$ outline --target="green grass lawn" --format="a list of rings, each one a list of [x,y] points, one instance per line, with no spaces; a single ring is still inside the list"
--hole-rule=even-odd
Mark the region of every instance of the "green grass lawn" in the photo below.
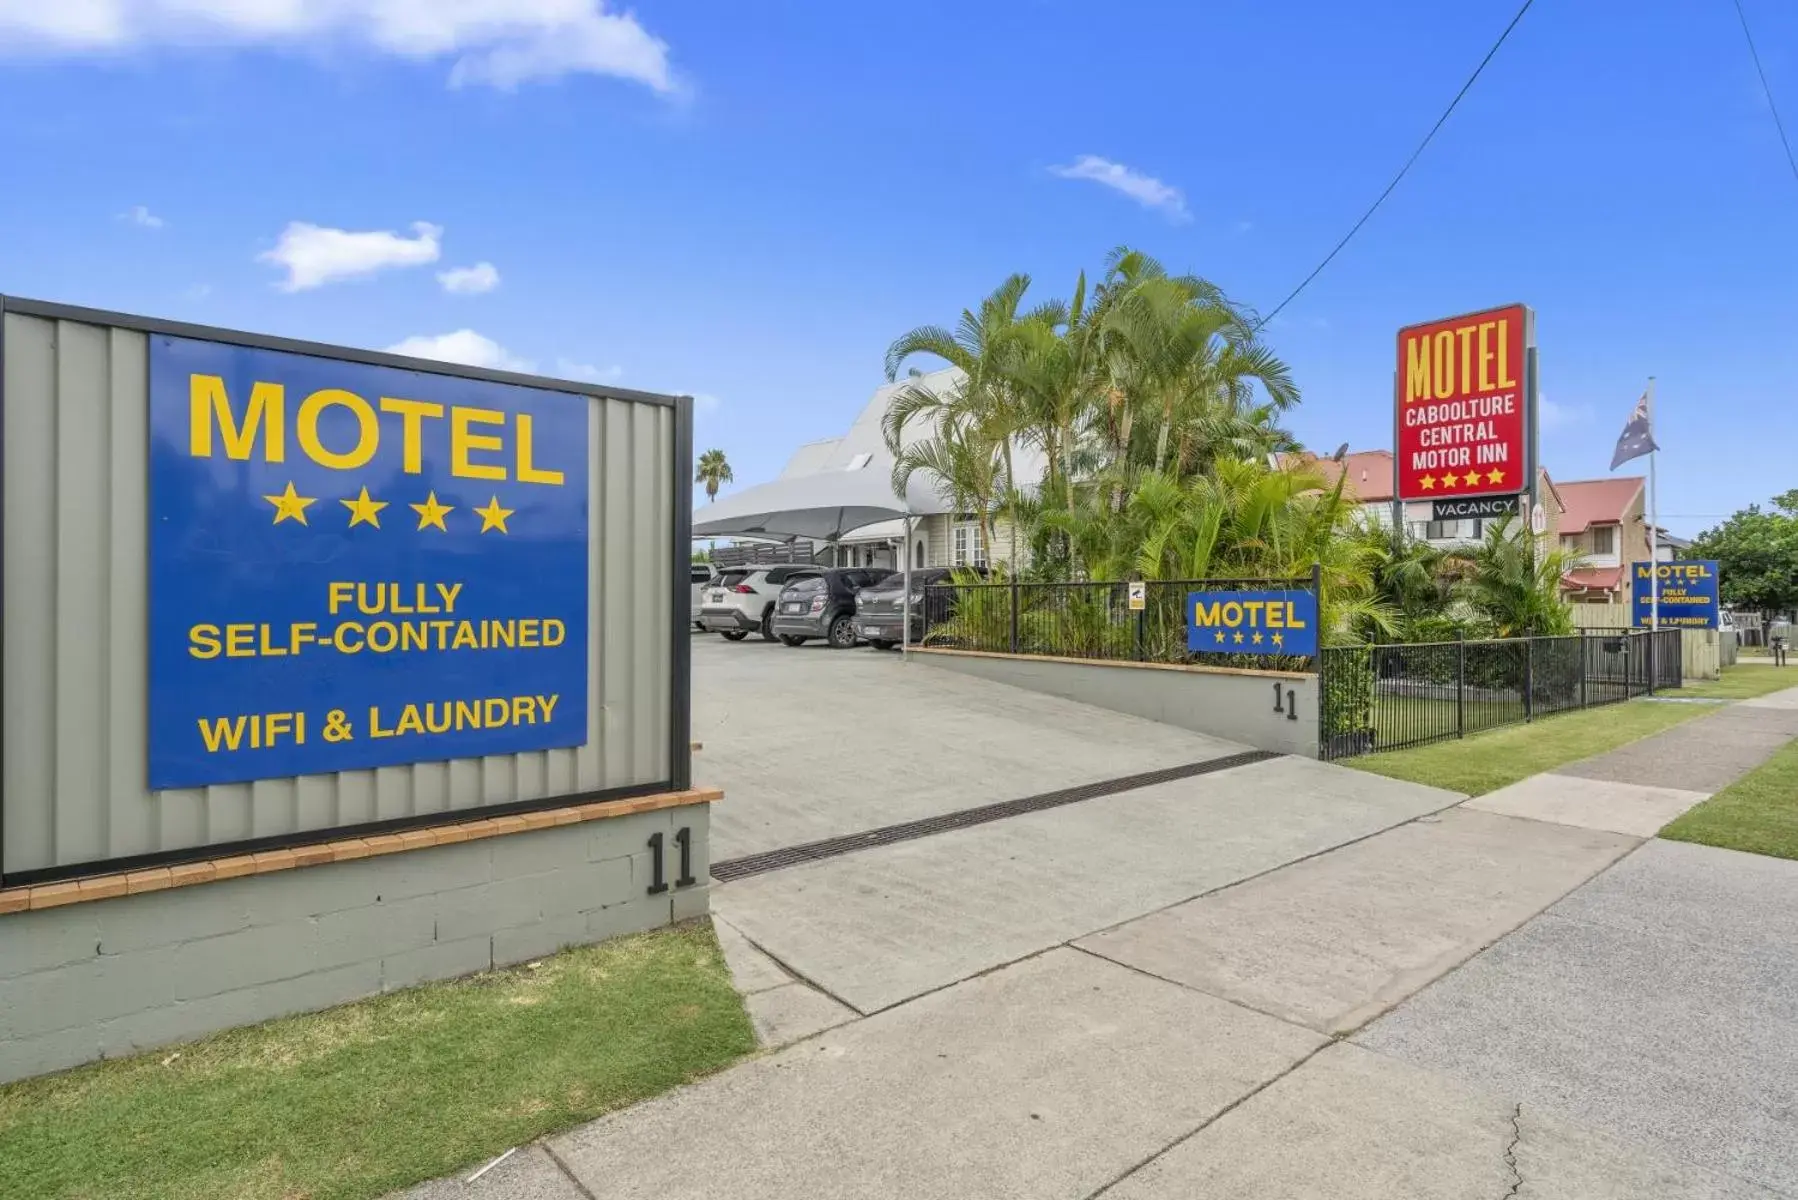
[[[1691,809],[1661,831],[1660,837],[1798,860],[1798,740],[1785,745],[1764,764],[1708,800]]]
[[[1685,687],[1668,691],[1661,694],[1676,697],[1731,699],[1749,699],[1792,687],[1798,687],[1798,665],[1781,668],[1764,665],[1736,665],[1722,668],[1720,681],[1697,681]]]
[[[1368,754],[1344,761],[1343,765],[1385,776],[1427,784],[1471,795],[1480,795],[1541,772],[1609,750],[1715,710],[1709,706],[1636,701],[1572,712],[1470,736],[1408,749]]]
[[[375,1196],[465,1167],[550,1132],[568,1127],[726,1066],[755,1048],[754,1035],[709,926],[699,923],[564,952],[536,964],[398,992],[317,1014],[284,1019],[185,1045],[0,1088],[0,1197],[99,1200],[254,1198],[273,1200],[350,1200]]]

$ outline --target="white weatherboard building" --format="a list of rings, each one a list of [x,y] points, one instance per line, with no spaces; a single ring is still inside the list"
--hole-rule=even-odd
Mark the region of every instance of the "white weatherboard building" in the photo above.
[[[1002,518],[994,521],[994,546],[983,545],[979,521],[971,514],[954,511],[933,473],[915,472],[903,497],[896,496],[891,485],[894,458],[884,442],[883,418],[898,395],[908,385],[922,385],[942,394],[959,385],[962,375],[956,368],[946,368],[879,387],[844,435],[799,445],[777,478],[733,493],[701,508],[695,515],[693,536],[763,538],[780,542],[803,537],[830,545],[825,556],[838,565],[870,565],[894,568],[1001,564],[1011,560],[1011,530]],[[1014,470],[1026,487],[1034,486],[1045,470],[1041,452],[1021,446],[1014,450]],[[922,417],[906,427],[903,443],[908,446],[933,437],[935,428]],[[1020,561],[1028,554],[1027,546],[1017,545]]]

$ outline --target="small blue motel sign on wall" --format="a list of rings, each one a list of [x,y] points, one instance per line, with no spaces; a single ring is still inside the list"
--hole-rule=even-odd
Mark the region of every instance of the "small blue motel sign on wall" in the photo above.
[[[1215,591],[1187,593],[1187,645],[1189,652],[1293,656],[1311,656],[1317,652],[1317,598],[1310,590],[1270,590],[1266,591]]]

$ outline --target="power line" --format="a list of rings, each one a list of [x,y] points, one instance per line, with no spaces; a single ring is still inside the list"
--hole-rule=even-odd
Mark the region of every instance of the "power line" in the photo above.
[[[1798,179],[1798,162],[1787,134],[1757,50],[1741,0],[1733,0],[1750,53],[1764,92],[1789,165],[1796,181]]]
[[[1295,299],[1330,263],[1374,214],[1402,180],[1465,96],[1532,5],[1534,0],[1525,1],[1409,158],[1373,203],[1310,274],[1265,317],[1255,327],[1258,331]]]

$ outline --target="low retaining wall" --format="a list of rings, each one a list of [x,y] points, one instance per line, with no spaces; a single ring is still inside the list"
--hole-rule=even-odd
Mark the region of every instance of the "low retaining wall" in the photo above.
[[[0,1083],[289,1014],[320,1009],[370,995],[540,957],[562,947],[655,928],[708,911],[710,791],[696,790],[418,830],[0,893]],[[680,831],[685,830],[690,882],[682,883]],[[660,891],[650,841],[661,834]]]
[[[930,648],[912,648],[918,662],[1149,719],[1278,753],[1315,757],[1318,753],[1318,697],[1316,676],[1302,673],[1030,656]]]

